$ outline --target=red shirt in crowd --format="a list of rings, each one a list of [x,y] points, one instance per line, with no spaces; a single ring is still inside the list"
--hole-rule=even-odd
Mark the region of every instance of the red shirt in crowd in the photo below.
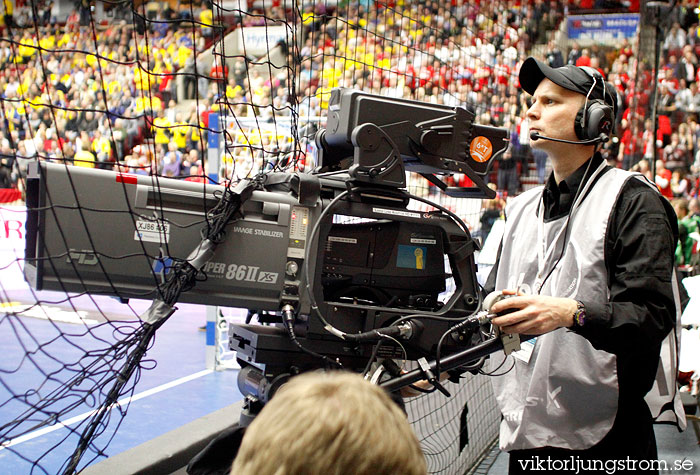
[[[660,191],[663,196],[669,199],[673,199],[673,193],[671,188],[671,184],[672,172],[666,168],[662,170],[657,170],[656,183]]]
[[[582,55],[582,56],[578,58],[575,64],[575,65],[579,67],[584,66],[590,66],[590,57],[588,56]]]
[[[626,155],[636,155],[640,150],[640,137],[633,135],[631,128],[627,127],[629,128],[625,129],[620,140],[621,145],[623,148],[623,153]]]

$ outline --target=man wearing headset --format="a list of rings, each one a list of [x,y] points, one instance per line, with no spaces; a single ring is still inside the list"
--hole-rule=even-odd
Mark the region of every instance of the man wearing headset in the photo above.
[[[543,188],[532,189],[515,198],[506,209],[506,227],[497,263],[485,287],[509,296],[492,305],[493,323],[504,333],[537,336],[509,355],[492,355],[490,363],[495,394],[503,416],[500,429],[500,449],[510,452],[510,473],[521,473],[533,470],[581,470],[607,460],[620,472],[648,468],[643,462],[657,458],[653,419],[686,425],[675,387],[675,326],[680,314],[682,296],[672,266],[678,226],[671,206],[651,183],[638,175],[607,166],[596,147],[611,135],[617,106],[614,92],[597,71],[569,65],[556,69],[529,57],[518,73],[522,89],[532,95],[532,105],[527,112],[531,133],[531,147],[546,151],[554,170]]]

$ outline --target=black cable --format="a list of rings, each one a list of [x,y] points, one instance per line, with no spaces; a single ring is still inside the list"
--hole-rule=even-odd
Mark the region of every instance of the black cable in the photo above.
[[[465,327],[469,324],[478,325],[478,322],[474,322],[474,316],[466,319],[462,322],[450,328],[442,334],[439,340],[436,349],[435,363],[436,362],[435,372],[438,378],[441,373],[440,368],[440,360],[442,345],[445,339],[448,335]],[[470,368],[472,368],[480,366],[478,363],[473,365],[469,365]],[[481,365],[483,365],[483,360],[485,360],[485,357],[481,357],[476,361],[482,360]],[[479,304],[477,308],[480,308],[481,304]]]
[[[376,345],[375,345],[368,361],[366,365],[361,374],[364,376],[367,374],[371,367],[372,362],[376,359],[379,349],[381,346],[383,342],[383,340],[379,340]]]
[[[512,371],[515,365],[515,361],[513,357],[513,359],[511,367],[507,370],[502,373],[498,374],[494,373],[497,371],[501,368],[507,359],[508,358],[504,358],[500,365],[491,372],[486,372],[480,371],[480,374],[491,377],[497,377],[502,376],[509,373],[511,371]]]
[[[545,277],[540,284],[537,293],[539,295],[545,284],[563,258],[565,254],[568,243],[568,237],[569,229],[573,213],[577,210],[574,206],[578,207],[576,201],[584,188],[586,176],[588,180],[592,180],[594,178],[588,176],[593,159],[592,156],[588,161],[583,177],[584,177],[581,182],[572,201],[572,207],[569,212],[564,230],[562,249],[558,258]],[[542,220],[544,223],[544,214],[546,211],[543,203],[542,210]],[[544,203],[544,194],[541,202]],[[544,243],[537,243],[538,246]]]
[[[290,310],[284,309],[282,312],[283,322],[291,341],[303,352],[309,355],[322,360],[326,363],[327,367],[334,367],[340,369],[344,366],[339,362],[334,361],[324,355],[315,352],[304,347],[298,340],[294,331],[294,313]]]
[[[428,389],[417,386],[413,384],[409,384],[408,387],[418,392],[426,394],[430,394],[438,390],[435,386],[434,386]]]
[[[141,360],[145,354],[156,331],[165,320],[161,320],[155,324],[144,324],[144,332],[140,337],[137,346],[129,355],[127,360],[120,371],[116,379],[105,400],[98,410],[97,414],[91,418],[91,422],[86,427],[82,433],[78,444],[70,459],[70,461],[63,474],[67,475],[75,473],[77,466],[85,451],[91,443],[97,430],[105,416],[107,416],[110,410],[112,405],[116,403],[124,387],[138,367]]]
[[[310,306],[313,311],[319,318],[324,325],[325,329],[339,338],[343,338],[346,333],[336,329],[324,318],[319,309],[312,288],[312,276],[309,270],[309,265],[310,251],[312,247],[314,239],[317,233],[321,223],[325,217],[329,214],[330,210],[336,206],[338,202],[350,194],[352,190],[346,190],[341,193],[332,200],[321,213],[315,223],[308,237],[308,244],[305,252],[304,261],[304,273],[306,276],[306,290],[310,302]]]

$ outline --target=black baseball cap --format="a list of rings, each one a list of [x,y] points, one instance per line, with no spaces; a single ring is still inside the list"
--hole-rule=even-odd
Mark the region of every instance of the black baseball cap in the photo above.
[[[563,88],[586,95],[590,92],[589,99],[601,99],[607,104],[612,105],[617,111],[617,101],[612,84],[605,84],[601,74],[594,70],[589,74],[580,67],[569,65],[557,68],[553,68],[530,56],[524,62],[519,73],[519,81],[523,90],[532,95],[540,83],[545,77]],[[595,74],[599,79],[595,81],[590,74]]]

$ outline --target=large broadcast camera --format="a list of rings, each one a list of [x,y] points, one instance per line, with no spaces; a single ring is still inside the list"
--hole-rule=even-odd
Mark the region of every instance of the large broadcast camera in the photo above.
[[[470,110],[371,95],[356,90],[334,89],[331,96],[326,129],[317,132],[318,168],[312,173],[269,173],[258,179],[258,188],[245,200],[225,228],[225,236],[205,262],[198,259],[200,276],[195,286],[182,294],[178,301],[249,309],[261,324],[230,325],[230,344],[243,368],[238,383],[248,398],[262,404],[294,373],[331,365],[362,372],[374,358],[420,360],[422,370],[393,378],[387,387],[395,389],[430,376],[440,355],[443,370],[458,367],[496,350],[502,343],[481,340],[477,315],[481,303],[473,252],[479,248],[463,222],[448,210],[406,192],[406,169],[417,172],[450,196],[480,198],[494,196],[485,181],[491,160],[506,149],[507,130],[474,124],[475,115]],[[39,161],[31,165],[27,186],[27,227],[25,277],[33,288],[108,295],[124,299],[158,299],[174,261],[187,259],[200,244],[212,210],[224,194],[226,187],[150,176],[140,176]],[[469,188],[449,187],[440,177],[456,173],[466,174],[475,185]],[[421,212],[409,208],[417,200],[432,205],[433,211]]]

